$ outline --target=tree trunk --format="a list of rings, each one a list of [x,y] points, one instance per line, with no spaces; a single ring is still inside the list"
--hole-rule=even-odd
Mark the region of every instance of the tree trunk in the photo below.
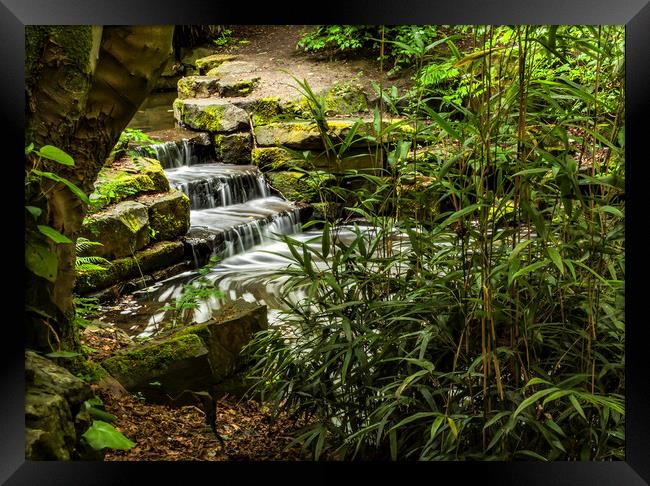
[[[89,26],[60,27],[26,26],[26,90],[27,102],[26,144],[33,143],[36,148],[46,145],[53,145],[72,155],[76,166],[70,167],[34,157],[27,157],[27,167],[52,172],[76,185],[86,194],[91,193],[98,173],[123,130],[153,87],[172,51],[173,26],[111,26],[107,27]],[[45,179],[26,186],[26,204],[43,210],[36,224],[50,226],[74,242],[69,244],[57,244],[33,230],[36,222],[26,216],[27,238],[36,239],[54,253],[58,262],[56,276],[47,279],[28,271],[26,299],[26,346],[40,350],[59,348],[78,349],[78,334],[74,324],[74,308],[72,294],[75,278],[75,242],[86,212],[85,204],[64,184]]]

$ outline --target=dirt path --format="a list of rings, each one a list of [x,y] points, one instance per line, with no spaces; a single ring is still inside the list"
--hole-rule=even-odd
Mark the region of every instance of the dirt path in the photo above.
[[[295,46],[303,33],[312,30],[313,26],[287,25],[261,25],[257,26],[232,26],[232,42],[219,52],[237,55],[237,60],[255,64],[255,74],[261,77],[260,82],[254,93],[254,97],[269,97],[276,96],[286,100],[299,96],[293,76],[301,80],[306,79],[314,91],[319,91],[330,87],[338,83],[347,83],[352,82],[361,84],[367,93],[374,93],[372,81],[388,86],[395,85],[402,91],[412,83],[407,77],[391,79],[381,72],[379,62],[369,58],[326,59],[320,54],[302,52]]]

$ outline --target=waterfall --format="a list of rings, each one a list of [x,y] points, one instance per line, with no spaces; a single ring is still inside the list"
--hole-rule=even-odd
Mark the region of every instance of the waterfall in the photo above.
[[[248,168],[238,169],[220,164],[203,164],[199,166],[183,167],[168,170],[167,175],[171,186],[182,191],[191,199],[191,209],[195,210],[228,206],[270,196],[270,189],[262,173],[255,169]]]

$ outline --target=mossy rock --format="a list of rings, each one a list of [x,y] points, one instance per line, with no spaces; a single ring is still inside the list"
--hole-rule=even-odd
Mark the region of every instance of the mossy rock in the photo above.
[[[204,323],[193,325],[175,333],[174,336],[196,335],[202,339],[209,349],[209,358],[213,380],[217,382],[233,374],[245,360],[241,353],[250,340],[255,332],[266,329],[268,325],[267,307],[256,303],[251,303],[241,300],[228,302],[214,314],[212,319]]]
[[[172,240],[186,234],[189,229],[190,223],[190,199],[181,191],[173,190],[167,193],[144,196],[137,200],[148,207],[149,226],[152,231],[152,241],[156,241]]]
[[[237,59],[237,55],[223,54],[213,54],[208,56],[202,57],[195,60],[194,65],[201,74],[206,73],[212,69],[216,68],[224,63],[233,61]]]
[[[270,171],[286,170],[293,166],[299,166],[301,161],[296,159],[286,150],[280,147],[254,147],[251,152],[251,159],[252,163],[264,171]]]
[[[229,164],[248,165],[251,161],[252,137],[250,133],[246,132],[242,133],[238,133],[219,135],[215,135],[214,139],[214,143],[217,161]]]
[[[178,395],[184,390],[208,390],[212,385],[221,381],[235,373],[246,360],[242,352],[256,331],[268,328],[266,306],[248,303],[241,300],[226,305],[216,313],[214,318],[204,323],[187,327],[177,332],[157,337],[148,343],[137,346],[103,361],[102,365],[129,391],[141,391],[149,400],[165,402]]]
[[[329,88],[316,93],[323,101],[326,116],[345,115],[357,115],[368,111],[368,103],[367,96],[362,86],[349,82],[336,84]],[[310,111],[310,102],[304,95],[298,102],[298,110],[303,114],[308,114]]]
[[[183,99],[194,98],[207,98],[219,95],[219,83],[217,78],[210,76],[189,76],[179,79],[177,85],[178,97]]]
[[[206,131],[216,133],[231,133],[249,128],[248,114],[242,109],[237,107],[225,100],[219,99],[208,98],[206,99],[176,99],[173,105],[175,118],[181,125],[195,130]]]
[[[303,121],[281,121],[255,127],[255,134],[258,146],[277,146],[281,145],[298,149],[324,149],[323,139],[317,125],[311,122]],[[355,123],[355,120],[327,119],[327,134],[335,143],[343,141]],[[372,133],[372,122],[366,121],[361,123],[356,134],[360,136]],[[367,145],[366,141],[360,141],[353,145]]]
[[[180,241],[163,241],[154,244],[140,251],[136,252],[134,256],[116,259],[102,269],[82,271],[77,272],[75,291],[81,294],[103,289],[122,281],[132,279],[159,269],[165,268],[179,262],[184,259],[184,244]]]
[[[350,149],[339,161],[338,166],[334,157],[329,157],[325,152],[309,150],[296,155],[281,147],[255,147],[251,153],[251,162],[264,171],[275,171],[290,170],[295,167],[311,170],[322,170],[332,172],[351,170],[356,170],[366,173],[373,173],[372,169],[381,168],[382,163],[376,154],[363,149]]]
[[[25,458],[29,460],[66,460],[82,458],[87,452],[80,437],[91,424],[91,418],[83,407],[84,402],[94,396],[89,385],[49,359],[27,349],[25,353]],[[101,459],[103,455],[94,453],[94,459]]]
[[[306,202],[310,202],[317,199],[317,192],[308,184],[309,176],[303,172],[289,171],[282,171],[278,172],[270,172],[266,174],[270,184],[274,189],[278,191],[287,199],[291,201]]]
[[[113,205],[98,213],[92,214],[84,220],[79,236],[101,243],[101,246],[93,246],[89,251],[90,255],[113,259],[127,256],[149,244],[150,236],[148,213],[146,205],[133,201],[124,201]]]
[[[133,348],[108,358],[102,362],[102,366],[129,391],[135,391],[147,386],[150,382],[178,383],[172,387],[176,392],[186,388],[191,389],[197,385],[199,390],[203,384],[201,379],[206,373],[200,370],[210,370],[208,359],[208,350],[202,339],[192,333],[163,340],[157,341]],[[188,374],[187,369],[191,370]]]
[[[94,185],[96,189],[89,196],[91,202],[89,213],[98,212],[110,204],[115,203],[144,194],[156,192],[166,192],[170,190],[170,185],[161,163],[155,159],[143,157],[129,158],[125,157],[101,169]]]

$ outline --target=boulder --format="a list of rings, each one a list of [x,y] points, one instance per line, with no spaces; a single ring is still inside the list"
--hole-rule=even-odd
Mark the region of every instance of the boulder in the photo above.
[[[251,161],[252,139],[252,135],[247,131],[242,133],[236,133],[225,135],[215,135],[214,142],[217,161],[229,164],[249,165]]]
[[[93,241],[101,242],[102,246],[94,246],[91,250],[93,255],[99,256],[111,259],[125,257],[146,246],[150,240],[150,231],[147,206],[135,201],[124,201],[110,206],[102,211],[91,215],[85,219],[79,235]]]
[[[362,149],[350,149],[339,162],[341,166],[337,167],[335,160],[324,152],[319,150],[309,151],[307,155],[303,152],[295,154],[281,147],[257,147],[251,150],[251,161],[263,171],[273,171],[290,170],[294,167],[306,169],[317,169],[331,171],[353,169],[369,173],[368,169],[381,167],[382,163],[377,158],[376,154]]]
[[[229,133],[247,129],[249,127],[248,114],[244,110],[233,105],[226,100],[210,98],[198,99],[177,99],[174,103],[174,115],[176,119],[181,125],[197,130],[220,133]]]
[[[240,300],[227,304],[214,315],[213,319],[201,324],[187,327],[172,334],[154,339],[149,342],[104,360],[101,364],[130,392],[142,392],[147,399],[156,402],[166,402],[178,396],[184,390],[206,390],[237,372],[246,359],[242,351],[254,333],[267,327],[267,314],[266,307]]]
[[[304,161],[295,157],[283,148],[279,147],[254,147],[251,152],[251,160],[253,164],[257,166],[263,171],[288,169],[293,166],[298,166],[302,167]]]
[[[135,256],[116,259],[102,269],[82,271],[77,272],[75,291],[81,294],[103,289],[122,281],[140,277],[145,274],[170,266],[184,260],[184,246],[182,241],[161,241],[135,253]]]
[[[172,240],[186,234],[189,229],[190,215],[190,203],[189,198],[182,192],[177,190],[173,190],[167,193],[139,197],[137,201],[145,204],[148,208],[148,214],[149,226],[152,232],[151,241],[157,241]]]
[[[25,459],[30,460],[100,459],[104,456],[100,452],[92,451],[81,437],[91,424],[92,420],[83,406],[84,402],[94,396],[89,385],[52,361],[28,349],[25,353],[25,372],[26,382],[25,405]]]

